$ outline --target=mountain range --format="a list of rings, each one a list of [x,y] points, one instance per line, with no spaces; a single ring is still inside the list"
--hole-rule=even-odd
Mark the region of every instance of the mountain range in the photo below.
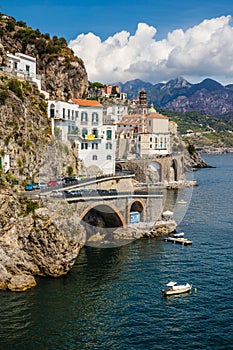
[[[128,81],[124,83],[115,83],[115,85],[119,85],[122,92],[126,92],[129,99],[133,99],[138,98],[140,91],[145,91],[147,94],[147,102],[153,104],[155,108],[157,107],[169,110],[183,113],[191,111],[197,111],[203,114],[218,117],[225,117],[228,119],[233,119],[233,83],[225,86],[212,79],[208,78],[199,83],[193,84],[190,83],[182,77],[178,77],[165,83],[152,84],[148,82],[145,82],[139,79]]]

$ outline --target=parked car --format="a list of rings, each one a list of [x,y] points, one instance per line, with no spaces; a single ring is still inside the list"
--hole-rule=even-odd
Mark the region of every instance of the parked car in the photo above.
[[[32,183],[33,190],[35,190],[40,189],[39,184],[40,183]]]
[[[56,198],[63,198],[64,196],[63,192],[62,191],[54,190],[50,193],[49,197]]]
[[[26,184],[25,187],[25,191],[33,191],[33,186],[30,182],[30,184]]]
[[[55,180],[49,180],[51,181],[47,182],[47,186],[50,187],[54,187],[58,185],[58,182]]]
[[[118,195],[118,193],[116,189],[110,189],[109,191],[109,195]]]
[[[110,194],[109,193],[109,191],[107,190],[101,189],[103,190],[100,189],[96,191],[98,192],[98,194],[102,196]]]
[[[70,177],[66,177],[61,180],[62,183],[65,184],[71,184],[78,183],[78,179],[76,177],[68,176]]]
[[[38,184],[40,189],[47,188],[47,183],[43,182],[39,182],[39,184]]]

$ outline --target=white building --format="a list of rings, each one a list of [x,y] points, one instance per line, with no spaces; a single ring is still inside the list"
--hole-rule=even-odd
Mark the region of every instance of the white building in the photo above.
[[[171,152],[170,137],[169,122],[169,118],[156,112],[147,114],[144,118],[143,116],[144,122],[144,132],[137,136],[137,152],[139,156],[155,155],[166,155]]]
[[[119,150],[125,142],[120,139],[136,140],[135,147],[136,156],[141,157],[157,155],[168,155],[171,151],[169,122],[169,118],[156,112],[154,109],[149,109],[148,114],[131,114],[123,116],[122,120],[117,123],[117,135]]]
[[[0,168],[2,168],[5,174],[6,173],[7,173],[10,168],[10,156],[9,154],[5,154],[2,156],[0,156]]]
[[[75,134],[76,135],[80,134],[80,129],[78,128],[79,116],[79,111],[80,113],[79,107],[77,104],[69,102],[58,101],[48,100],[48,115],[51,119],[52,133],[58,138],[64,141],[68,141],[70,136]]]
[[[46,98],[49,98],[49,94],[41,89],[41,76],[36,73],[36,58],[35,58],[31,56],[20,53],[17,53],[14,55],[10,53],[7,53],[8,61],[8,66],[5,70],[13,73],[17,78],[22,79],[30,81],[28,82],[36,83],[40,92],[44,93]]]
[[[111,121],[116,123],[120,121],[124,115],[128,114],[128,106],[126,105],[112,105],[110,106],[106,106],[108,107],[104,108],[104,120],[106,120]]]
[[[59,101],[48,101],[48,113],[50,118],[52,118],[52,126],[53,134],[64,141],[74,141],[77,146],[79,159],[83,160],[85,167],[98,167],[102,173],[106,174],[115,172],[115,152],[116,148],[115,139],[115,124],[103,124],[103,107],[99,102],[92,100],[75,99],[73,98],[67,102]]]

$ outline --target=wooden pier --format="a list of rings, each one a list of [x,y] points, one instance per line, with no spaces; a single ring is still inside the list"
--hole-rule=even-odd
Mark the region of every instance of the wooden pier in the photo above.
[[[165,242],[169,242],[176,243],[184,245],[191,245],[192,243],[192,241],[182,237],[182,238],[166,237],[164,239]]]

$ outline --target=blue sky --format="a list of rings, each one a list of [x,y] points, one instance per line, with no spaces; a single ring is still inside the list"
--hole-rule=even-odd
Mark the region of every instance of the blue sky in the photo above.
[[[122,30],[126,30],[132,33],[134,32],[139,22],[144,22],[157,28],[158,32],[158,38],[165,38],[168,32],[179,28],[186,29],[197,24],[203,20],[224,15],[229,15],[233,14],[233,0],[227,0],[145,0],[118,0],[116,1],[102,0],[22,0],[0,0],[0,7],[2,12],[13,16],[18,20],[23,20],[34,29],[38,28],[43,32],[47,32],[51,34],[65,37],[68,41],[75,38],[78,34],[92,32],[104,39],[111,35]]]
[[[77,55],[83,59],[91,81],[96,80],[108,82],[129,80],[137,77],[143,80],[154,82],[164,81],[182,75],[192,81],[199,81],[206,76],[211,77],[224,83],[233,82],[233,69],[229,60],[229,66],[224,63],[222,50],[226,50],[226,54],[233,57],[233,48],[231,49],[231,40],[233,43],[233,36],[231,37],[233,6],[233,0],[175,0],[127,0],[108,1],[82,0],[0,0],[0,11],[25,22],[34,29],[38,28],[41,32],[65,38]],[[204,46],[210,55],[204,54]],[[224,44],[220,41],[223,36]],[[181,59],[181,52],[185,57]],[[185,52],[189,52],[188,58]]]

